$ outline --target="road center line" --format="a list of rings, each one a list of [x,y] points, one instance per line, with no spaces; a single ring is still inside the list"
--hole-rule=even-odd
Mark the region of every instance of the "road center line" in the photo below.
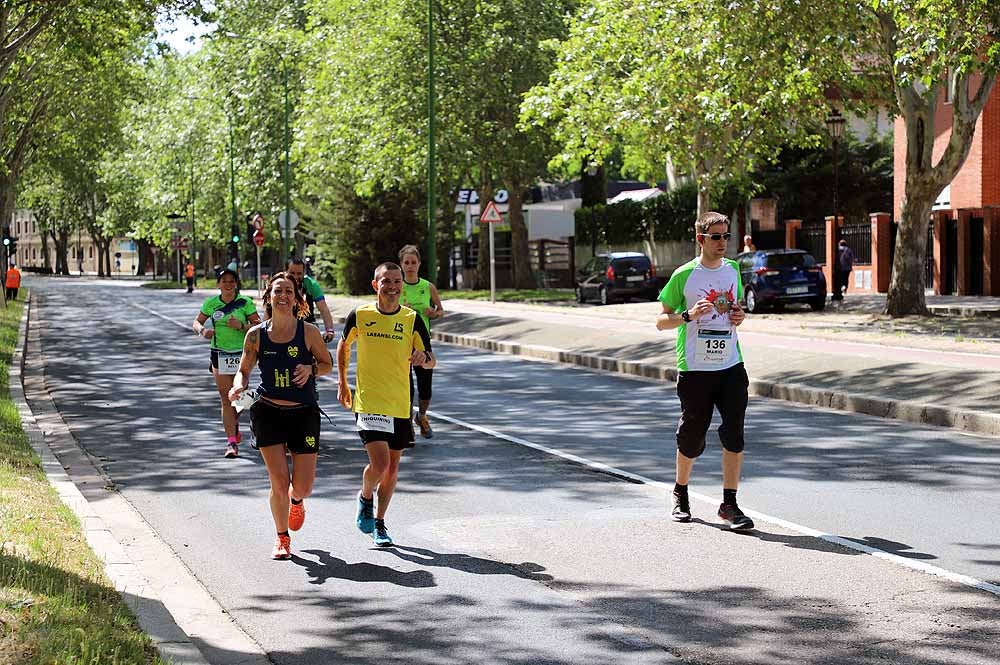
[[[797,533],[815,538],[878,558],[899,566],[945,579],[952,582],[985,591],[1000,598],[1000,586],[922,562],[904,557],[841,537],[752,510],[743,509],[745,513],[755,519],[767,522]],[[427,411],[430,416],[458,426],[551,455],[565,460],[629,482],[657,487],[669,492],[673,490],[672,485],[570,453],[442,414],[436,411]],[[186,329],[189,326],[137,303],[130,303],[156,316]],[[689,496],[714,506],[718,499],[695,492],[689,492]],[[319,378],[333,381],[331,376]]]

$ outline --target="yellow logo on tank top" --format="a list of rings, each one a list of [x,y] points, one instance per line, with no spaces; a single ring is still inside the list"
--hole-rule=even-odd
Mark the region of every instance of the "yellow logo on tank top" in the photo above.
[[[307,447],[314,448],[317,446],[315,437],[311,436],[306,436],[305,439],[305,443]]]
[[[276,388],[290,388],[290,371],[286,368],[283,374],[278,372],[280,371],[276,369],[274,371],[274,384]]]
[[[288,346],[287,349],[288,356],[295,359],[298,355],[298,347],[293,345],[294,346]]]

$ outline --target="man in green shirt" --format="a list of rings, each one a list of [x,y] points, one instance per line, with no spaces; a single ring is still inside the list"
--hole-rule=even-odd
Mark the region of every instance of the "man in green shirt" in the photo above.
[[[718,409],[722,422],[717,432],[722,444],[723,500],[718,512],[720,519],[732,530],[746,531],[754,527],[753,521],[738,508],[736,495],[743,459],[745,414],[748,402],[748,382],[736,329],[744,320],[745,314],[739,304],[743,290],[738,264],[725,257],[730,223],[725,214],[708,212],[700,216],[695,226],[697,242],[701,250],[700,256],[675,270],[659,297],[663,312],[656,320],[657,330],[678,329],[676,348],[678,373],[677,392],[681,407],[681,416],[677,431],[676,476],[671,517],[676,522],[689,522],[691,518],[688,491],[688,482],[695,460],[705,449],[705,439],[714,411]]]
[[[324,323],[323,338],[326,343],[332,341],[335,335],[333,319],[321,287],[315,279],[306,274],[304,260],[293,256],[287,262],[286,271],[303,289],[309,308],[309,314],[305,320],[310,323],[316,324],[315,309],[319,309]]]

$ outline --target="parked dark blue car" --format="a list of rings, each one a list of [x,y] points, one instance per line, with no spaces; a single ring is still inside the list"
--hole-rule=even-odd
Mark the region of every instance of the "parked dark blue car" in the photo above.
[[[813,311],[823,310],[826,303],[827,288],[824,274],[812,255],[803,250],[791,249],[772,249],[740,254],[737,258],[744,287],[744,300],[747,311],[758,312],[765,308],[795,303],[808,303]]]

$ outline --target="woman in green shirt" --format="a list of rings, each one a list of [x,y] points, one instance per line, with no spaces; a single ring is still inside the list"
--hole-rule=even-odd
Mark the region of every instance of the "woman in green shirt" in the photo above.
[[[234,459],[238,454],[238,445],[241,441],[237,413],[230,403],[228,395],[235,375],[239,368],[246,331],[261,321],[251,298],[239,294],[239,284],[237,275],[233,270],[225,269],[218,274],[219,295],[206,299],[191,328],[200,336],[211,340],[211,355],[210,370],[214,376],[221,402],[222,422],[227,438],[225,457]],[[211,320],[211,327],[206,325]]]
[[[436,287],[428,281],[418,276],[421,260],[419,250],[415,245],[405,245],[398,253],[399,262],[403,270],[404,283],[400,303],[416,311],[423,321],[429,333],[431,329],[430,320],[442,317],[444,312]],[[423,437],[430,439],[433,434],[426,413],[432,397],[432,385],[433,369],[414,366],[413,371],[416,376],[418,403],[418,411],[413,420],[418,426]],[[411,401],[413,393],[413,381],[411,376]]]

